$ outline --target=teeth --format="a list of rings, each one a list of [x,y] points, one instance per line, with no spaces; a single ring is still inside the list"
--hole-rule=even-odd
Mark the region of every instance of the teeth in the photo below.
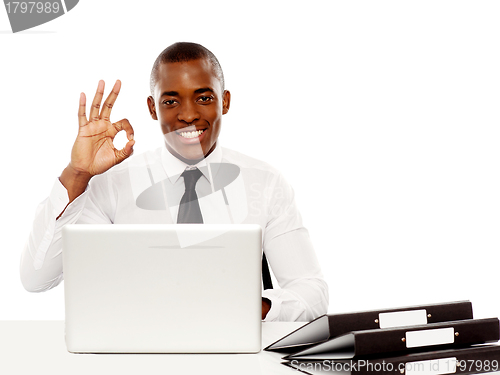
[[[180,135],[185,138],[194,138],[200,136],[203,132],[205,130],[197,130],[199,131],[183,132],[179,132]]]

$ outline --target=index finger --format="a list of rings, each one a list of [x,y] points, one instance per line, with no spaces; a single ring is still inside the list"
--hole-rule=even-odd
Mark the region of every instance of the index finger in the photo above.
[[[134,131],[130,123],[127,119],[123,119],[113,124],[114,127],[117,133],[121,131],[125,131],[127,135],[127,138],[129,141],[134,139]]]
[[[111,112],[111,110],[115,102],[120,90],[121,86],[121,81],[117,80],[112,90],[105,101],[103,105],[100,117],[102,119],[109,121]]]

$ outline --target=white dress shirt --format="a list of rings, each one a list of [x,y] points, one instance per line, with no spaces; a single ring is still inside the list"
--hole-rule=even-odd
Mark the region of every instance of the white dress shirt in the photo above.
[[[280,288],[264,290],[262,296],[271,300],[271,308],[265,321],[309,321],[327,312],[328,300],[328,288],[325,282],[307,231],[303,226],[301,218],[295,204],[293,191],[280,173],[267,164],[234,151],[218,146],[209,156],[196,165],[203,173],[198,182],[196,188],[204,223],[213,224],[226,223],[259,224],[263,231],[263,249]],[[185,191],[183,178],[179,178],[188,165],[175,157],[163,146],[157,150],[134,156],[103,174],[93,177],[85,192],[68,205],[69,199],[66,189],[57,179],[48,198],[39,205],[31,232],[21,258],[21,281],[28,291],[38,292],[51,289],[63,280],[61,230],[64,225],[77,223],[110,224],[171,224],[176,223],[180,200]],[[60,218],[55,220],[67,205],[66,209]]]

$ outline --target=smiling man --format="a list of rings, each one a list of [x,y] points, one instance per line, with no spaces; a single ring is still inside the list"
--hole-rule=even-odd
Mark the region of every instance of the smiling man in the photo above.
[[[21,279],[26,289],[35,292],[47,290],[59,284],[63,280],[61,238],[62,227],[67,224],[80,223],[108,224],[161,223],[259,224],[263,231],[263,248],[280,288],[264,290],[262,294],[262,319],[269,321],[309,321],[327,312],[328,290],[307,231],[304,227],[294,201],[293,191],[279,172],[265,163],[220,146],[218,140],[221,129],[222,116],[229,111],[231,96],[224,86],[223,72],[215,56],[203,46],[192,43],[176,43],[163,51],[155,61],[151,74],[151,95],[146,100],[152,118],[159,122],[164,139],[165,147],[130,158],[135,143],[132,126],[125,118],[112,124],[109,117],[121,87],[121,82],[117,81],[101,107],[104,91],[104,82],[100,81],[87,118],[86,111],[86,96],[82,93],[80,97],[78,136],[73,146],[70,162],[56,181],[49,197],[39,206],[32,230],[21,260]],[[114,136],[121,130],[126,131],[128,142],[122,150],[115,149],[113,143]],[[196,198],[185,199],[189,189]]]
[[[215,148],[221,127],[222,115],[228,112],[230,104],[230,93],[224,89],[223,84],[222,71],[218,74],[217,69],[208,57],[185,61],[179,61],[179,54],[167,60],[168,53],[164,53],[158,57],[153,69],[151,81],[152,96],[148,97],[148,105],[152,118],[159,121],[166,141],[166,148],[171,154],[188,164],[193,164],[208,156]]]

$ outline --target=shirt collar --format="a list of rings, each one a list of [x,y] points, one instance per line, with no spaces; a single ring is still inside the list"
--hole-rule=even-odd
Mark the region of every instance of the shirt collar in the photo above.
[[[222,160],[222,151],[218,141],[216,147],[209,156],[203,159],[195,165],[189,165],[177,158],[168,151],[165,146],[162,150],[162,164],[167,175],[171,183],[175,184],[183,172],[189,167],[197,167],[202,173],[205,178],[211,183],[210,172],[208,166],[210,164],[218,166]]]

